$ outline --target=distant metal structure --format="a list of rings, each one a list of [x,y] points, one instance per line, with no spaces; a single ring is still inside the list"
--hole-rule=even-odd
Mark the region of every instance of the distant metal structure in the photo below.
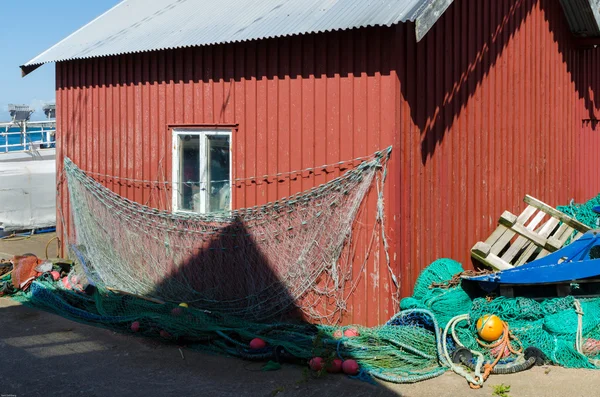
[[[43,110],[46,115],[47,119],[52,119],[56,118],[56,105],[54,104],[46,104],[43,108]]]
[[[47,121],[30,121],[31,116],[36,110],[27,105],[20,105],[8,104],[8,110],[11,117],[11,121],[7,123],[0,123],[0,136],[3,142],[0,146],[0,153],[5,153],[10,151],[29,150],[34,150],[54,147],[54,138],[56,130],[55,115],[56,108],[55,104],[47,104],[42,108],[48,119]],[[16,136],[20,137],[17,143]],[[14,131],[17,127],[19,131]]]
[[[19,105],[9,104],[8,109],[14,123],[21,123],[29,121],[32,113],[36,110],[27,105]]]

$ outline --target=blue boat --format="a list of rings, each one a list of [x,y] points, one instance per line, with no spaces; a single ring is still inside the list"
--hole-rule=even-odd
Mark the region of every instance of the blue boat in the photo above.
[[[600,277],[600,228],[588,232],[569,245],[557,251],[542,258],[518,267],[489,274],[468,277],[464,276],[462,281],[475,282],[485,291],[490,292],[502,286],[511,286],[515,287],[529,285],[536,285],[568,283],[575,285],[583,281]]]

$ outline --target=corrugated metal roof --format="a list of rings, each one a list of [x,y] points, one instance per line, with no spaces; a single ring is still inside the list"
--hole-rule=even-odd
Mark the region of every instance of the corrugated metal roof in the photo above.
[[[560,0],[562,6],[565,12],[566,17],[570,27],[574,34],[578,36],[585,37],[600,36],[600,0]]]
[[[388,26],[401,22],[423,20],[417,28],[418,39],[424,35],[452,2],[452,0],[218,0],[125,0],[116,6],[22,66],[25,75],[44,63],[183,47],[207,45],[353,28],[382,25]]]

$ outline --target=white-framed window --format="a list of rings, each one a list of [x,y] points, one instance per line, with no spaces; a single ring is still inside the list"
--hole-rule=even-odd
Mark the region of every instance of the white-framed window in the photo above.
[[[231,207],[231,131],[224,130],[190,129],[173,129],[173,171],[172,175],[173,185],[173,210],[182,212],[203,213],[229,211]]]

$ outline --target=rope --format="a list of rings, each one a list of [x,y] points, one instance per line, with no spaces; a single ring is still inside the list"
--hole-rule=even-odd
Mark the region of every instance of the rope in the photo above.
[[[350,160],[331,163],[319,166],[312,167],[280,173],[267,174],[260,176],[254,176],[243,178],[235,178],[231,180],[233,182],[249,181],[261,179],[266,179],[288,175],[307,173],[314,173],[315,170],[322,170],[329,173],[328,168],[342,168],[341,165],[349,165],[359,162],[361,163],[373,158],[373,154],[369,156],[359,157]],[[182,182],[162,181],[131,178],[94,172],[87,170],[82,170],[85,174],[100,177],[121,180],[134,183],[165,185],[177,184],[190,185],[205,183],[204,181],[195,182]],[[231,182],[227,178],[226,180],[211,180],[210,183],[227,182]],[[388,148],[374,154],[377,155],[389,152],[391,148]]]
[[[503,333],[500,339],[490,344],[487,344],[477,338],[477,343],[484,348],[491,349],[497,348],[497,355],[492,363],[486,363],[484,366],[483,381],[487,380],[487,379],[492,372],[495,366],[497,365],[507,349],[514,354],[521,355],[522,347],[515,349],[510,342],[511,338],[515,339],[518,343],[518,339],[512,335],[506,322],[502,321]],[[470,388],[477,389],[483,385],[477,384],[470,384]]]
[[[469,314],[463,314],[452,318],[445,327],[442,337],[442,349],[444,357],[447,363],[454,372],[466,379],[469,384],[481,387],[483,385],[484,381],[481,371],[484,361],[484,355],[476,351],[471,351],[471,353],[477,356],[477,360],[475,368],[474,375],[468,372],[463,368],[452,361],[447,348],[447,339],[448,331],[461,321],[469,321]],[[462,346],[456,338],[457,343]]]
[[[582,355],[588,358],[588,361],[593,365],[600,368],[600,360],[596,359],[592,359],[586,356],[583,350],[583,317],[585,314],[579,300],[575,299],[574,301],[575,311],[577,315],[577,319],[576,346],[576,350]]]
[[[60,257],[59,256],[60,238],[57,236],[55,236],[48,241],[45,247],[45,256],[47,260],[48,258],[48,249],[51,242],[55,240],[58,240],[57,247],[57,253],[56,257]]]
[[[535,358],[519,363],[511,364],[495,370],[506,350],[521,357],[522,346],[519,340],[510,331],[508,324],[503,321],[503,333],[500,339],[488,345],[477,338],[477,342],[480,346],[489,349],[497,349],[497,354],[492,363],[486,363],[483,354],[477,351],[470,349],[469,350],[477,359],[475,366],[464,363],[468,367],[474,371],[473,375],[465,370],[459,365],[453,363],[448,352],[446,338],[449,332],[458,346],[465,348],[459,339],[456,333],[455,328],[458,323],[462,321],[469,321],[469,314],[463,314],[452,318],[445,327],[442,342],[443,353],[452,370],[466,379],[472,389],[480,389],[491,373],[511,373],[530,368],[535,362]],[[521,345],[518,349],[513,347],[510,341],[511,339],[515,340]],[[480,371],[483,367],[483,373]]]

